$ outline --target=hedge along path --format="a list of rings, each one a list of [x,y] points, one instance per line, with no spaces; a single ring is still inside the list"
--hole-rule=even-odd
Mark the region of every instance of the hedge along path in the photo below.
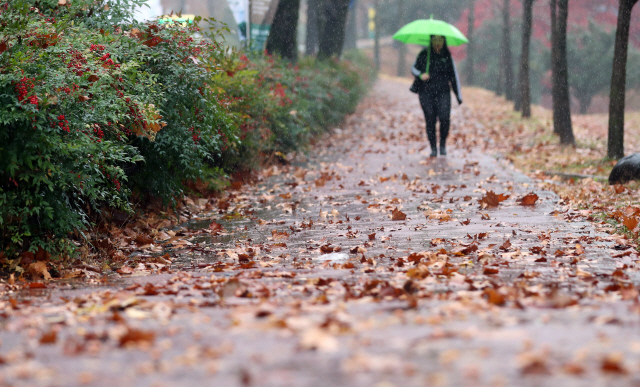
[[[568,212],[564,202],[503,162],[466,145],[483,140],[466,107],[454,108],[450,157],[430,159],[419,104],[403,82],[382,78],[372,93],[333,135],[318,140],[307,157],[293,158],[288,165],[270,167],[259,184],[242,187],[220,200],[208,219],[186,225],[178,233],[191,234],[187,244],[167,242],[184,266],[160,275],[140,276],[158,262],[118,278],[103,278],[102,288],[78,290],[60,283],[42,290],[3,285],[4,324],[0,330],[3,384],[28,383],[39,385],[180,385],[191,384],[237,386],[398,385],[556,385],[579,386],[631,384],[639,367],[637,254],[618,236],[600,233],[577,212]]]

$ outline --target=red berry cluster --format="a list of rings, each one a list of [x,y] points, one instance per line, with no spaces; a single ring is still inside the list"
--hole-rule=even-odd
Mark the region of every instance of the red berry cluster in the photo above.
[[[93,131],[94,133],[98,138],[97,142],[101,142],[101,140],[104,136],[104,133],[100,126],[96,124]]]
[[[131,102],[130,98],[127,97],[125,100],[128,105],[129,103],[129,112],[127,113],[130,118],[133,122],[139,122],[143,129],[147,130],[147,124],[141,111],[138,106],[134,103]]]
[[[188,129],[192,134],[192,139],[195,144],[198,144],[201,138],[200,135],[200,130],[195,128],[196,127],[192,127]]]
[[[119,68],[120,66],[119,64],[115,64],[113,60],[109,57],[111,56],[110,53],[105,53],[100,59],[103,63],[103,67],[108,67],[112,66],[116,68]]]
[[[276,83],[275,88],[271,86],[270,90],[273,91],[274,95],[280,97],[279,105],[282,106],[286,106],[287,104],[291,104],[293,103],[291,99],[286,96],[285,90],[281,83]]]
[[[30,91],[34,89],[35,85],[35,78],[30,78],[24,77],[16,83],[15,89],[18,94],[18,101],[24,105],[28,103],[32,104],[37,106],[39,101],[37,95],[34,95],[27,97]]]
[[[121,189],[121,182],[117,179],[116,175],[112,178],[103,165],[99,166],[99,167],[103,174],[103,176],[107,176],[105,177],[112,182],[115,186],[116,190],[120,191]]]
[[[62,114],[58,116],[58,121],[57,125],[64,131],[68,133],[70,133],[70,129],[68,125],[68,122],[63,114]]]
[[[101,45],[92,44],[90,47],[90,51],[103,51],[105,50],[105,46]]]
[[[220,130],[218,130],[218,134],[221,138],[223,146],[222,145],[222,150],[224,151],[229,148],[228,147],[229,142],[227,137],[225,133]]]
[[[78,50],[70,49],[69,53],[72,57],[68,63],[67,68],[71,69],[76,75],[81,76],[86,72],[91,71],[87,66],[86,68],[87,61]]]

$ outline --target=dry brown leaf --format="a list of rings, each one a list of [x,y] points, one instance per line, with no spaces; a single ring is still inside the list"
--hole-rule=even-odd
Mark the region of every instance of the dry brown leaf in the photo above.
[[[503,306],[507,303],[505,297],[494,289],[490,288],[486,288],[484,292],[485,297],[489,303],[498,306]]]
[[[27,270],[28,272],[36,277],[40,278],[44,278],[46,280],[51,280],[51,276],[47,269],[46,263],[42,261],[36,261],[38,262],[34,262],[29,265]]]
[[[209,226],[209,229],[216,233],[222,232],[224,230],[223,226],[215,221],[212,221]]]
[[[135,242],[139,245],[145,245],[152,244],[153,242],[153,238],[152,238],[148,235],[142,234],[138,234],[135,239]]]
[[[499,248],[504,251],[507,251],[512,245],[509,239],[507,239]]]
[[[126,333],[120,337],[119,342],[120,348],[131,344],[137,345],[144,344],[151,344],[155,339],[155,333],[151,331],[147,331],[134,328],[128,328]]]
[[[57,335],[56,331],[50,330],[50,331],[43,333],[39,341],[42,344],[54,344],[57,340]]]
[[[134,269],[129,266],[125,265],[116,271],[121,274],[132,274],[134,271]]]
[[[497,274],[499,273],[499,269],[495,268],[487,267],[485,266],[483,270],[483,274],[486,275],[492,275]]]
[[[539,197],[534,193],[529,193],[522,198],[518,200],[518,204],[525,206],[530,206],[535,205]]]
[[[601,368],[602,372],[616,374],[627,374],[628,370],[624,367],[623,362],[622,356],[619,354],[610,354],[602,359],[601,364]]]
[[[638,220],[635,218],[628,217],[623,215],[622,218],[622,223],[627,229],[631,231],[635,229],[638,224]]]
[[[407,215],[396,208],[392,211],[392,220],[395,221],[401,221],[406,220]]]
[[[509,195],[499,194],[494,193],[496,192],[491,191],[487,191],[486,195],[479,200],[480,205],[483,207],[497,207],[503,201],[507,200],[509,197]]]

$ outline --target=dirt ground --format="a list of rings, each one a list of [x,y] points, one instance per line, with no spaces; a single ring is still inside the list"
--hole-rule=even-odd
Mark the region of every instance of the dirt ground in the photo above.
[[[639,257],[630,240],[591,218],[596,214],[549,190],[549,182],[528,177],[515,169],[506,152],[522,141],[511,135],[500,141],[500,126],[488,127],[481,92],[469,92],[462,107],[454,107],[448,157],[430,158],[419,103],[404,81],[382,78],[356,112],[330,135],[318,140],[307,154],[290,155],[288,163],[264,170],[260,182],[231,190],[223,197],[193,204],[203,210],[181,226],[165,230],[137,254],[148,257],[143,263],[111,275],[93,274],[92,279],[0,284],[0,385],[13,386],[425,386],[640,386],[640,348]]]

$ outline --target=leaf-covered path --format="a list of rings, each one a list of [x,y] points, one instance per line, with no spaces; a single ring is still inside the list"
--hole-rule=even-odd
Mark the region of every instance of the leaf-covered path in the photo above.
[[[306,159],[300,155],[286,165],[269,168],[258,185],[242,187],[209,204],[213,209],[179,229],[167,230],[149,249],[170,251],[175,260],[172,267],[160,258],[119,277],[106,277],[87,283],[51,283],[44,289],[27,289],[29,285],[2,285],[0,325],[0,385],[201,386],[607,386],[640,384],[640,349],[637,253],[618,239],[597,230],[555,196],[501,160],[479,152],[487,146],[482,127],[467,108],[454,108],[449,156],[430,159],[418,101],[401,81],[383,79],[347,122],[331,136],[320,140]]]

